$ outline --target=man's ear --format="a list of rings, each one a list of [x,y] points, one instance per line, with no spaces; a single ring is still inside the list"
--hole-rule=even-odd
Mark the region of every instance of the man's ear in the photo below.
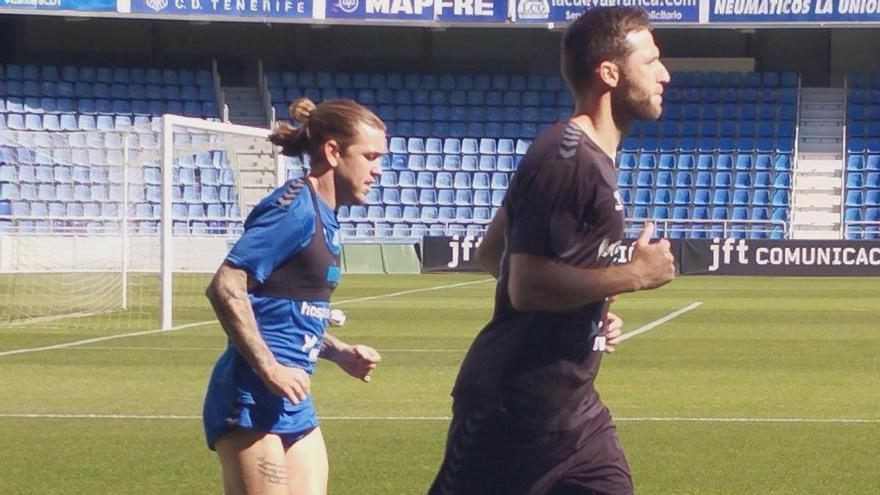
[[[597,67],[596,72],[599,80],[609,87],[615,88],[619,85],[620,79],[620,71],[619,67],[616,63],[609,61],[604,61]]]
[[[331,140],[326,141],[322,147],[322,152],[324,156],[326,162],[333,168],[337,166],[339,162],[340,152],[340,147],[338,142],[334,139],[329,139]]]

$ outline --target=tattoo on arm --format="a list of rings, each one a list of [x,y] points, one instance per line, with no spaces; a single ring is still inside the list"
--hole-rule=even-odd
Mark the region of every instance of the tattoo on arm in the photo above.
[[[325,331],[319,355],[319,357],[324,359],[333,360],[335,355],[341,348],[345,346],[345,343],[328,332]]]
[[[274,363],[275,359],[259,332],[252,307],[247,293],[247,274],[242,270],[223,265],[218,271],[208,289],[207,294],[222,327],[243,357],[258,371],[265,370]]]
[[[258,463],[257,467],[260,474],[268,483],[280,485],[288,485],[286,466],[282,464],[273,463],[262,456],[257,458]]]

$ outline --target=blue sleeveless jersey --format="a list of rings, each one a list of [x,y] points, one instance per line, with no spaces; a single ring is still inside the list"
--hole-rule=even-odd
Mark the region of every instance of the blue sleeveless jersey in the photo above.
[[[340,277],[338,227],[334,211],[316,195],[304,179],[287,183],[262,200],[252,211],[245,222],[245,231],[225,259],[229,264],[244,270],[259,284],[248,292],[261,336],[279,363],[300,368],[311,374],[318,358],[329,313],[329,297]],[[205,402],[204,416],[206,433],[209,446],[224,432],[234,425],[258,430],[292,434],[314,427],[317,423],[310,399],[295,405],[285,398],[271,392],[230,342],[214,367]]]

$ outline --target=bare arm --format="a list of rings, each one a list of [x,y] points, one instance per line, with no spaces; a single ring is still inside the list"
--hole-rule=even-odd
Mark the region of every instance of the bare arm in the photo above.
[[[505,208],[501,207],[489,225],[481,243],[476,252],[476,259],[479,264],[497,280],[500,270],[500,264],[505,246],[505,242],[504,233],[507,227],[507,220]]]
[[[338,354],[348,345],[325,330],[319,356],[320,357],[334,362]]]
[[[282,365],[277,361],[262,337],[257,326],[253,310],[248,297],[248,275],[245,271],[224,263],[217,271],[206,290],[206,294],[222,327],[238,351],[253,368],[260,377],[275,393],[286,396],[294,403],[304,398],[308,391],[308,375],[304,370]]]
[[[563,311],[577,308],[611,295],[658,287],[670,281],[674,276],[674,264],[668,241],[662,240],[654,245],[649,243],[653,230],[653,224],[648,223],[636,242],[631,261],[627,264],[591,269],[583,269],[560,263],[538,256],[523,254],[513,254],[510,259],[510,276],[508,288],[512,305],[519,311]]]
[[[370,382],[369,372],[376,367],[381,358],[380,354],[374,349],[368,346],[358,344],[352,345],[347,344],[329,333],[325,331],[321,349],[319,356],[334,362],[348,374],[365,382]]]

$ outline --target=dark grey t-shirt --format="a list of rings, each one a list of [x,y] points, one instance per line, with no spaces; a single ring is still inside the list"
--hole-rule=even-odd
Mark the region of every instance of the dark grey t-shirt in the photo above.
[[[476,338],[464,360],[453,390],[457,405],[474,406],[497,405],[503,407],[524,425],[547,430],[569,429],[596,415],[603,407],[593,386],[602,353],[592,350],[594,337],[604,332],[601,327],[607,312],[605,299],[565,312],[519,312],[512,307],[507,289],[510,255],[522,253],[540,256],[580,268],[597,268],[610,266],[623,232],[623,207],[616,186],[616,174],[612,160],[573,123],[562,122],[542,132],[524,157],[510,184],[504,204],[508,218],[505,252],[502,259],[493,318]]]

